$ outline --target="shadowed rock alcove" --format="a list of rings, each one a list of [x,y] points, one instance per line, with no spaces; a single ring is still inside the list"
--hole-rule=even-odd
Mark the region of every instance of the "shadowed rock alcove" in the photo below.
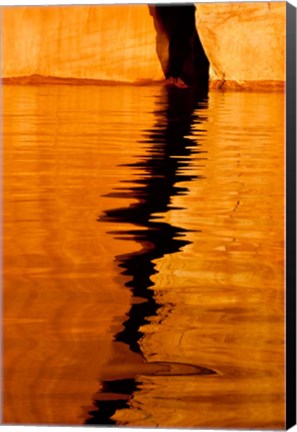
[[[154,21],[154,25],[156,30],[156,51],[166,78],[173,77],[181,77],[187,84],[194,85],[204,84],[208,82],[209,73],[209,61],[206,55],[197,30],[195,16],[196,9],[194,4],[178,5],[163,5],[150,5],[149,9]]]

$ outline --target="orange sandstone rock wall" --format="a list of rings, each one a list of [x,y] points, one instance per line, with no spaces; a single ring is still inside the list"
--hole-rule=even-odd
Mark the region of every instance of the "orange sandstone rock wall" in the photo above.
[[[159,58],[165,59],[168,51],[168,43],[165,36],[161,42],[156,40],[156,32],[152,9],[145,5],[102,5],[98,6],[52,6],[2,7],[2,77],[6,78],[36,75],[53,76],[65,78],[94,79],[116,81],[135,82],[145,80],[162,80],[164,76]],[[210,75],[212,80],[220,85],[229,83],[245,87],[252,83],[267,83],[285,81],[285,26],[286,2],[252,2],[250,3],[196,3],[196,21],[199,34],[211,66]]]
[[[285,75],[286,23],[286,2],[261,2],[239,3],[196,4],[196,25],[203,45],[211,65],[211,79],[223,82],[230,82],[240,85],[246,85],[250,82],[260,82],[285,81]]]
[[[126,81],[132,82],[144,79],[158,80],[163,78],[161,66],[156,53],[155,31],[154,24],[147,5],[102,5],[94,6],[6,7],[2,8],[2,77],[26,76],[34,74],[63,77]]]

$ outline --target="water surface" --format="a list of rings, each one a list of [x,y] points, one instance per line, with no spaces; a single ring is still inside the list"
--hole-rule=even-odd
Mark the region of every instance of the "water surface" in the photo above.
[[[212,92],[208,95],[158,87],[125,87],[49,86],[3,86],[4,254],[4,419],[5,423],[58,424],[106,424],[135,426],[280,428],[284,426],[284,98],[283,93],[226,93]]]

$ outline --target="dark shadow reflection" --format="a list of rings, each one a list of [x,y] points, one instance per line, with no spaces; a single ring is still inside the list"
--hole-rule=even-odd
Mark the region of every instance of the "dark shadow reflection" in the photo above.
[[[133,240],[141,247],[137,252],[116,256],[115,259],[123,274],[130,277],[126,285],[131,291],[134,298],[141,301],[133,302],[123,325],[122,331],[115,335],[115,342],[127,344],[132,352],[142,355],[139,342],[143,335],[141,328],[150,321],[150,317],[156,316],[160,306],[155,299],[151,277],[156,273],[154,261],[168,254],[176,253],[189,243],[185,236],[188,231],[181,227],[172,225],[164,221],[162,215],[173,209],[172,200],[174,196],[187,194],[188,189],[178,183],[189,182],[200,177],[199,173],[191,172],[192,154],[203,152],[200,145],[192,137],[192,128],[205,121],[201,111],[207,107],[207,89],[201,90],[195,92],[191,89],[182,90],[174,88],[163,88],[158,98],[155,113],[156,121],[153,129],[145,131],[143,142],[145,152],[139,160],[129,166],[132,171],[137,170],[137,178],[133,180],[133,186],[122,187],[109,194],[110,197],[133,198],[136,202],[125,207],[108,210],[100,217],[99,222],[114,222],[117,227],[111,234],[117,238]],[[137,390],[136,371],[131,378],[102,382],[103,388],[95,403],[95,410],[89,413],[90,417],[85,424],[98,424],[111,425],[116,423],[110,418],[117,410],[129,407],[128,402]],[[165,374],[211,374],[216,372],[198,366],[195,372],[190,368],[188,373],[186,365],[181,369],[167,365]],[[121,223],[132,224],[133,228],[129,230],[120,230]]]

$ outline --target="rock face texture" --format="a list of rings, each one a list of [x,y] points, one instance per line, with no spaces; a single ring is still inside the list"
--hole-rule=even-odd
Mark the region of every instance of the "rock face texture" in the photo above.
[[[154,6],[140,5],[102,5],[96,6],[2,7],[2,78],[11,78],[38,75],[65,78],[89,79],[130,82],[164,80],[164,66],[168,52],[168,41],[165,35],[157,34],[158,26],[154,14]],[[203,46],[210,63],[210,79],[219,86],[249,87],[261,83],[270,86],[285,80],[285,26],[286,2],[261,2],[259,3],[212,3],[196,4],[196,27]]]
[[[163,79],[163,72],[156,53],[155,31],[153,21],[147,5],[102,5],[100,6],[13,7],[2,8],[2,21],[3,25],[2,42],[3,51],[2,76],[7,77],[26,76],[36,74],[40,75],[73,78],[81,78],[133,82],[145,79],[158,80]]]
[[[248,83],[285,81],[286,19],[286,2],[260,2],[258,3],[246,3],[196,4],[196,24],[200,38],[211,64],[210,80],[218,80],[222,83],[229,82],[239,85],[248,85]]]

